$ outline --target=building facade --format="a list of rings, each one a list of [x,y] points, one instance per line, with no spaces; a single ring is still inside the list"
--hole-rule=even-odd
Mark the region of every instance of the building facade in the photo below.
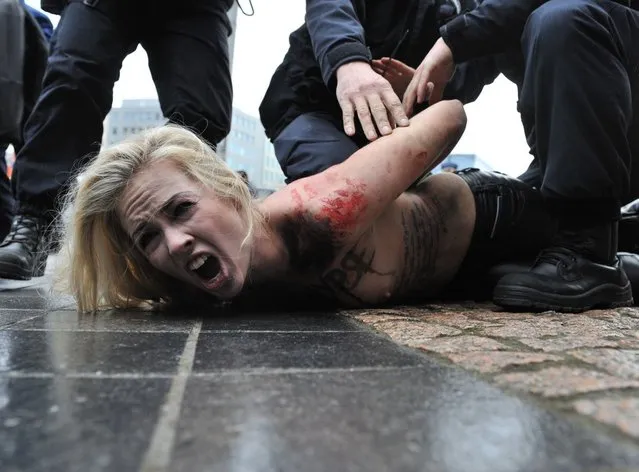
[[[233,170],[247,172],[250,181],[257,190],[259,195],[268,194],[284,185],[284,176],[275,157],[272,145],[267,138],[259,118],[252,116],[234,107],[232,117],[231,130],[224,142],[224,146],[219,148],[219,153]]]
[[[108,146],[118,143],[130,136],[137,134],[146,129],[164,124],[167,120],[163,117],[158,99],[136,99],[132,100],[123,100],[122,106],[113,108],[107,117],[104,128],[103,145]]]
[[[243,170],[247,172],[249,179],[260,195],[268,194],[284,185],[284,178],[274,153],[272,144],[267,139],[259,118],[249,115],[236,108],[233,108],[230,134],[218,146],[217,153],[235,171]],[[113,108],[105,121],[103,145],[108,146],[114,145],[130,136],[149,128],[163,125],[167,121],[163,116],[157,99],[143,99],[139,100],[124,100],[121,107]]]
[[[237,171],[244,170],[248,175],[251,182],[255,187],[260,187],[263,164],[264,142],[266,138],[261,124],[259,120],[235,108],[232,114],[231,131],[225,139],[224,153],[220,153],[223,158],[232,169]]]
[[[285,186],[285,178],[275,154],[274,147],[272,143],[266,138],[265,143],[262,176],[262,186],[267,189],[276,190]]]

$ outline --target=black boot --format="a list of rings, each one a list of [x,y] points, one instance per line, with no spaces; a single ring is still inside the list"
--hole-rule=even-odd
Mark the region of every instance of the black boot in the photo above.
[[[13,219],[13,215],[9,213],[3,212],[0,215],[0,239],[4,239],[8,234],[10,230]]]
[[[14,219],[9,233],[0,244],[0,278],[26,280],[44,275],[47,257],[46,239],[45,235],[48,223],[45,219],[26,214],[17,214]]]
[[[639,301],[639,256],[638,254],[623,252],[619,252],[618,255],[621,265],[629,280],[632,288],[634,302],[636,306]]]
[[[551,310],[566,312],[579,312],[594,308],[607,308],[631,305],[633,301],[631,285],[616,256],[617,238],[617,223],[578,230],[560,230],[551,247],[542,250],[532,268],[526,273],[505,275],[497,284],[493,293],[493,302],[503,307],[538,311]]]

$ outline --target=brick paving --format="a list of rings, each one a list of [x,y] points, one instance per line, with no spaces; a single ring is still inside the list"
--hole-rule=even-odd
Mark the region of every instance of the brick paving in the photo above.
[[[585,419],[615,430],[639,441],[639,308],[623,308],[611,310],[595,310],[580,314],[560,314],[555,312],[533,313],[507,313],[490,304],[461,303],[441,305],[431,304],[420,307],[400,307],[393,309],[369,310],[349,310],[343,312],[404,345],[425,351],[445,362],[476,373],[480,377],[516,394],[525,394],[551,407],[579,415]]]

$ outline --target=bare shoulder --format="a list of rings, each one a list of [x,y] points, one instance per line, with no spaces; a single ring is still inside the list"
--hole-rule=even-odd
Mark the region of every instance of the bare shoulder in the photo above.
[[[370,223],[366,229],[357,223],[358,205],[366,205],[359,198],[356,187],[333,193],[317,187],[317,178],[293,183],[265,200],[262,205],[270,226],[281,238],[288,253],[291,284],[301,291],[309,290],[326,298],[351,306],[364,304],[378,298],[378,294],[386,294],[393,285],[395,271],[385,269],[378,264],[378,236]]]
[[[454,175],[439,175],[430,177],[410,191],[403,193],[393,202],[369,225],[355,232],[347,230],[351,212],[356,213],[357,198],[349,200],[343,192],[338,206],[331,194],[321,193],[313,179],[295,182],[271,196],[261,204],[269,224],[280,236],[288,252],[291,275],[296,283],[319,294],[347,305],[361,305],[382,303],[391,299],[419,296],[427,297],[435,293],[452,278],[465,256],[472,234],[475,213],[473,195],[463,180]]]
[[[336,231],[332,221],[326,218],[322,195],[313,184],[313,179],[305,179],[293,183],[273,194],[261,203],[261,210],[265,214],[268,226],[282,239],[288,253],[291,272],[304,276],[311,276],[320,272],[330,265],[343,245],[343,241],[340,234]]]

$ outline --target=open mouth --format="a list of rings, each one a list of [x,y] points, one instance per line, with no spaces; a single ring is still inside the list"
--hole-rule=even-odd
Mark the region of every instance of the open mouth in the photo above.
[[[200,255],[188,264],[188,268],[200,278],[203,282],[208,283],[212,282],[215,279],[221,274],[221,265],[219,260],[217,257],[210,255]]]

